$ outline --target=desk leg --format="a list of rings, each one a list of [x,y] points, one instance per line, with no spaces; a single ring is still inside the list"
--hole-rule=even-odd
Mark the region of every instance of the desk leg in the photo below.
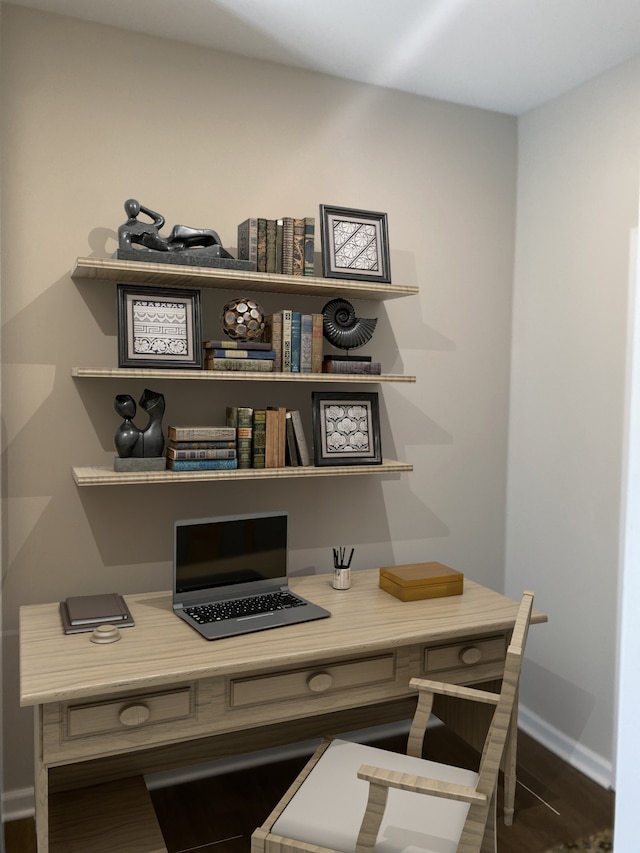
[[[518,695],[516,695],[505,748],[503,760],[504,782],[504,823],[508,826],[512,825],[514,817],[516,784],[517,737],[518,725]]]
[[[35,747],[34,778],[35,808],[35,816],[37,843],[37,853],[48,853],[48,836],[49,832],[48,809],[48,771],[43,761],[42,726],[42,706],[36,706],[34,719],[35,725],[34,743]]]

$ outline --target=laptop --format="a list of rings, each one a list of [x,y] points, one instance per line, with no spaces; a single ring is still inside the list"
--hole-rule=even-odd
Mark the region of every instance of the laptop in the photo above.
[[[329,611],[291,592],[287,576],[288,550],[288,512],[272,512],[249,515],[240,515],[176,521],[174,525],[174,558],[173,611],[209,641],[329,617]]]

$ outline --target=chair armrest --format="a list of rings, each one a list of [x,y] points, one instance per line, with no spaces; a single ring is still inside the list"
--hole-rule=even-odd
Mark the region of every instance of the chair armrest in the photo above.
[[[362,765],[357,774],[360,779],[389,788],[396,788],[455,800],[477,805],[481,805],[487,803],[487,796],[468,786],[431,779],[423,777],[386,770],[367,765]]]
[[[499,694],[468,687],[424,679],[416,678],[410,679],[410,686],[419,691],[424,691],[457,698],[473,700],[482,703],[496,705],[500,697]]]

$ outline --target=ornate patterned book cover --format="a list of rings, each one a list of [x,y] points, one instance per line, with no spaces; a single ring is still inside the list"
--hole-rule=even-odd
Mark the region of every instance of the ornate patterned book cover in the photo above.
[[[205,370],[220,371],[245,371],[268,372],[273,372],[274,361],[267,359],[247,359],[207,357],[205,360]]]
[[[238,225],[238,259],[249,260],[257,264],[257,218],[249,218]]]
[[[312,373],[312,355],[313,333],[313,314],[301,314],[301,321],[300,350],[300,373]]]
[[[282,372],[282,312],[276,312],[265,317],[265,337],[268,341],[267,345],[275,352],[274,367],[275,372]]]
[[[293,275],[293,252],[294,230],[294,221],[292,217],[283,217],[283,239],[282,262],[282,273],[286,275]]]
[[[252,458],[252,468],[265,468],[266,460],[266,409],[254,409],[253,414]]]
[[[276,225],[276,220],[271,219],[267,219],[266,224],[266,272],[271,273],[277,272],[276,259],[276,236],[277,232]]]
[[[304,219],[298,219],[294,219],[293,240],[293,275],[304,275],[304,234],[305,232]]]
[[[315,227],[315,217],[305,217],[304,222],[305,233],[304,240],[304,275],[313,276],[315,273],[315,247],[314,243]]]
[[[236,428],[237,435],[236,442],[237,448],[238,468],[245,469],[251,468],[252,462],[252,440],[253,410],[251,407],[239,406],[226,406],[226,423]]]
[[[323,332],[323,315],[320,313],[314,313],[312,316],[312,373],[319,373],[322,371],[323,354],[323,343],[324,339]]]
[[[291,373],[300,373],[301,347],[301,313],[296,311],[292,311],[291,328]]]
[[[267,235],[266,218],[258,218],[257,225],[257,272],[266,272],[267,240]]]
[[[282,372],[291,372],[291,333],[292,309],[282,309]]]

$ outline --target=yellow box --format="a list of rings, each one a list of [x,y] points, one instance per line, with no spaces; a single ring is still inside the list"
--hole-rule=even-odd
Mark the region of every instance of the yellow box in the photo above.
[[[402,601],[409,601],[463,594],[464,575],[460,572],[437,562],[429,562],[380,568],[379,587]]]

